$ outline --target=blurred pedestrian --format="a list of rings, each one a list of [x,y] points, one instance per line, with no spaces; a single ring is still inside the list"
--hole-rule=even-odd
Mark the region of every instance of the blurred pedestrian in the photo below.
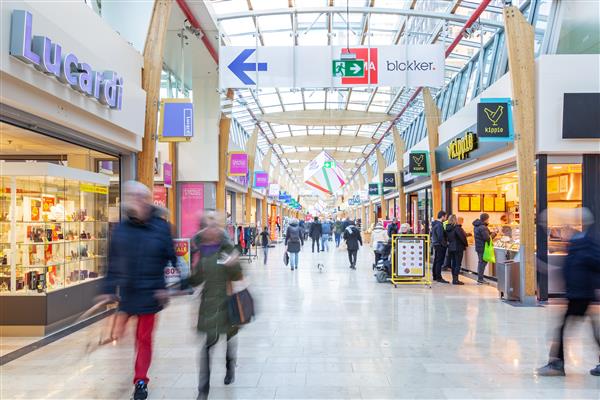
[[[293,219],[288,227],[285,240],[286,250],[289,255],[290,268],[292,271],[298,269],[298,260],[299,256],[298,254],[304,244],[304,240],[301,234],[297,219]]]
[[[378,222],[375,226],[372,232],[371,241],[371,246],[375,256],[375,265],[379,261],[381,250],[385,244],[387,244],[389,239],[388,235],[381,222]]]
[[[387,227],[387,235],[390,237],[388,238],[393,238],[393,235],[398,234],[399,230],[399,228],[397,218],[393,218],[392,222],[389,223]]]
[[[326,248],[329,252],[329,244],[328,242],[331,236],[332,230],[331,223],[329,220],[325,220],[322,225],[321,246],[321,251],[325,251]]]
[[[336,249],[340,244],[341,236],[343,233],[344,229],[342,221],[338,218],[335,223],[334,228],[335,239]]]
[[[565,331],[574,319],[582,319],[588,314],[591,320],[594,338],[600,349],[600,325],[598,312],[592,312],[591,305],[597,298],[596,291],[600,290],[600,238],[595,235],[593,230],[594,218],[591,212],[586,209],[582,209],[583,232],[575,234],[569,241],[568,254],[565,260],[563,270],[568,305],[554,342],[551,347],[548,364],[537,370],[539,376],[565,376],[564,361],[564,341]],[[591,375],[600,376],[600,363],[590,371]]]
[[[228,304],[232,281],[238,281],[242,279],[242,270],[233,244],[226,233],[218,215],[213,212],[207,212],[201,218],[199,231],[191,240],[192,254],[199,254],[191,276],[188,283],[193,286],[203,285],[197,327],[202,337],[199,360],[198,399],[208,399],[210,385],[211,349],[217,344],[221,335],[226,335],[227,342],[226,357],[226,374],[224,380],[225,385],[231,384],[235,379],[235,372],[237,353],[237,338],[238,328],[230,323],[228,311]]]
[[[264,265],[266,265],[268,256],[268,252],[270,240],[270,235],[266,226],[264,228],[260,234],[260,238],[262,247],[263,247],[264,261]]]
[[[443,210],[438,212],[437,219],[432,222],[430,238],[434,250],[433,273],[433,279],[438,282],[443,283],[450,283],[444,279],[442,275],[442,267],[446,253],[447,243],[446,233],[443,227],[443,223],[447,220],[447,213]]]
[[[307,228],[304,220],[302,219],[300,219],[299,222],[300,233],[305,239],[306,237],[306,232]]]
[[[448,244],[448,256],[450,260],[452,272],[452,285],[465,285],[459,279],[462,261],[465,249],[468,247],[468,243],[466,233],[462,227],[464,220],[462,217],[458,217],[452,213],[448,219],[448,224],[446,225],[446,229]]]
[[[320,222],[319,221],[318,217],[314,217],[314,219],[311,225],[309,234],[311,238],[312,242],[312,251],[314,254],[315,246],[315,242],[317,246],[317,252],[320,252],[320,238],[322,234],[322,226]]]
[[[119,339],[124,332],[126,324],[130,317],[137,317],[136,336],[135,342],[136,356],[134,375],[134,400],[145,400],[148,395],[148,372],[152,357],[152,349],[153,333],[156,321],[156,315],[164,306],[168,298],[163,271],[170,261],[174,267],[177,263],[170,225],[160,216],[160,212],[152,203],[152,195],[150,190],[140,182],[128,181],[123,186],[124,199],[122,204],[124,218],[115,228],[112,234],[109,248],[108,269],[104,281],[101,295],[96,298],[97,303],[115,299],[119,300],[118,312],[115,318],[115,328],[113,332],[113,339]]]
[[[412,234],[411,226],[407,223],[402,223],[400,227],[399,234]]]
[[[348,226],[345,228],[344,232],[343,237],[346,243],[350,265],[350,269],[356,269],[357,254],[359,247],[363,245],[362,238],[359,229],[355,225],[353,221],[350,221]]]
[[[488,227],[489,221],[489,215],[486,213],[482,213],[479,219],[477,219],[472,223],[474,227],[474,233],[475,249],[478,255],[478,277],[477,284],[485,284],[484,274],[487,263],[483,258],[483,254],[485,249],[485,245],[497,235],[491,232]]]

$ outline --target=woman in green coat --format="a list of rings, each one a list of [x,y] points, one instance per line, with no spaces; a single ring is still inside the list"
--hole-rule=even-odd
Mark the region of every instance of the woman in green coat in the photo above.
[[[194,269],[189,281],[192,286],[205,285],[202,290],[197,329],[204,334],[205,339],[200,352],[198,399],[204,399],[208,397],[210,378],[210,349],[218,342],[220,335],[227,334],[227,344],[226,363],[227,371],[224,382],[227,386],[234,381],[237,346],[235,335],[238,331],[238,327],[231,324],[229,319],[228,308],[230,281],[242,280],[242,270],[232,243],[225,231],[221,226],[217,217],[214,213],[207,213],[202,218],[200,224],[200,231],[191,239],[192,255],[199,253],[198,259],[194,265]]]

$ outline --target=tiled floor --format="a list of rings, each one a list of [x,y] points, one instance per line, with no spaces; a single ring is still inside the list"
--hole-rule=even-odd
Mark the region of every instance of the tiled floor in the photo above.
[[[512,307],[499,301],[494,288],[477,286],[469,279],[464,287],[436,284],[432,289],[412,286],[400,287],[376,283],[371,271],[372,252],[367,248],[360,250],[358,271],[348,270],[346,253],[338,250],[312,255],[307,245],[300,257],[300,270],[292,272],[282,266],[282,248],[271,249],[268,266],[256,262],[246,267],[258,311],[258,318],[240,332],[237,378],[233,385],[224,387],[224,345],[217,346],[210,398],[253,399],[354,399],[447,398],[451,399],[526,398],[600,399],[600,378],[590,376],[588,371],[597,361],[598,349],[593,345],[591,327],[586,323],[569,332],[566,378],[541,378],[534,375],[534,368],[546,362],[549,340],[562,309],[558,306],[531,308]],[[132,338],[114,346],[106,346],[88,355],[84,351],[85,343],[96,338],[102,323],[98,323],[1,367],[1,399],[128,399],[131,393]],[[194,399],[196,394],[197,337],[193,329],[198,299],[176,298],[161,315],[155,338],[154,361],[151,370],[150,399]],[[327,266],[321,274],[315,266],[319,260]]]

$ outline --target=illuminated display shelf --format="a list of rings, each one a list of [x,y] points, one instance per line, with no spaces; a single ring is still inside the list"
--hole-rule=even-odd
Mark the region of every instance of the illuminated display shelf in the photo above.
[[[0,295],[40,295],[100,278],[106,269],[108,248],[108,192],[109,178],[105,175],[49,163],[1,162],[0,167],[2,171],[0,190],[0,274]]]

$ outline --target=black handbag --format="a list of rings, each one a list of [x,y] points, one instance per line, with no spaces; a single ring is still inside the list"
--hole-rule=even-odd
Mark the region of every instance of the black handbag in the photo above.
[[[284,264],[286,267],[289,263],[289,255],[287,251],[285,251],[284,254],[284,259],[283,257]]]
[[[230,323],[235,326],[242,325],[249,323],[254,315],[254,306],[253,299],[247,288],[243,290],[230,296],[229,295],[228,311]]]

